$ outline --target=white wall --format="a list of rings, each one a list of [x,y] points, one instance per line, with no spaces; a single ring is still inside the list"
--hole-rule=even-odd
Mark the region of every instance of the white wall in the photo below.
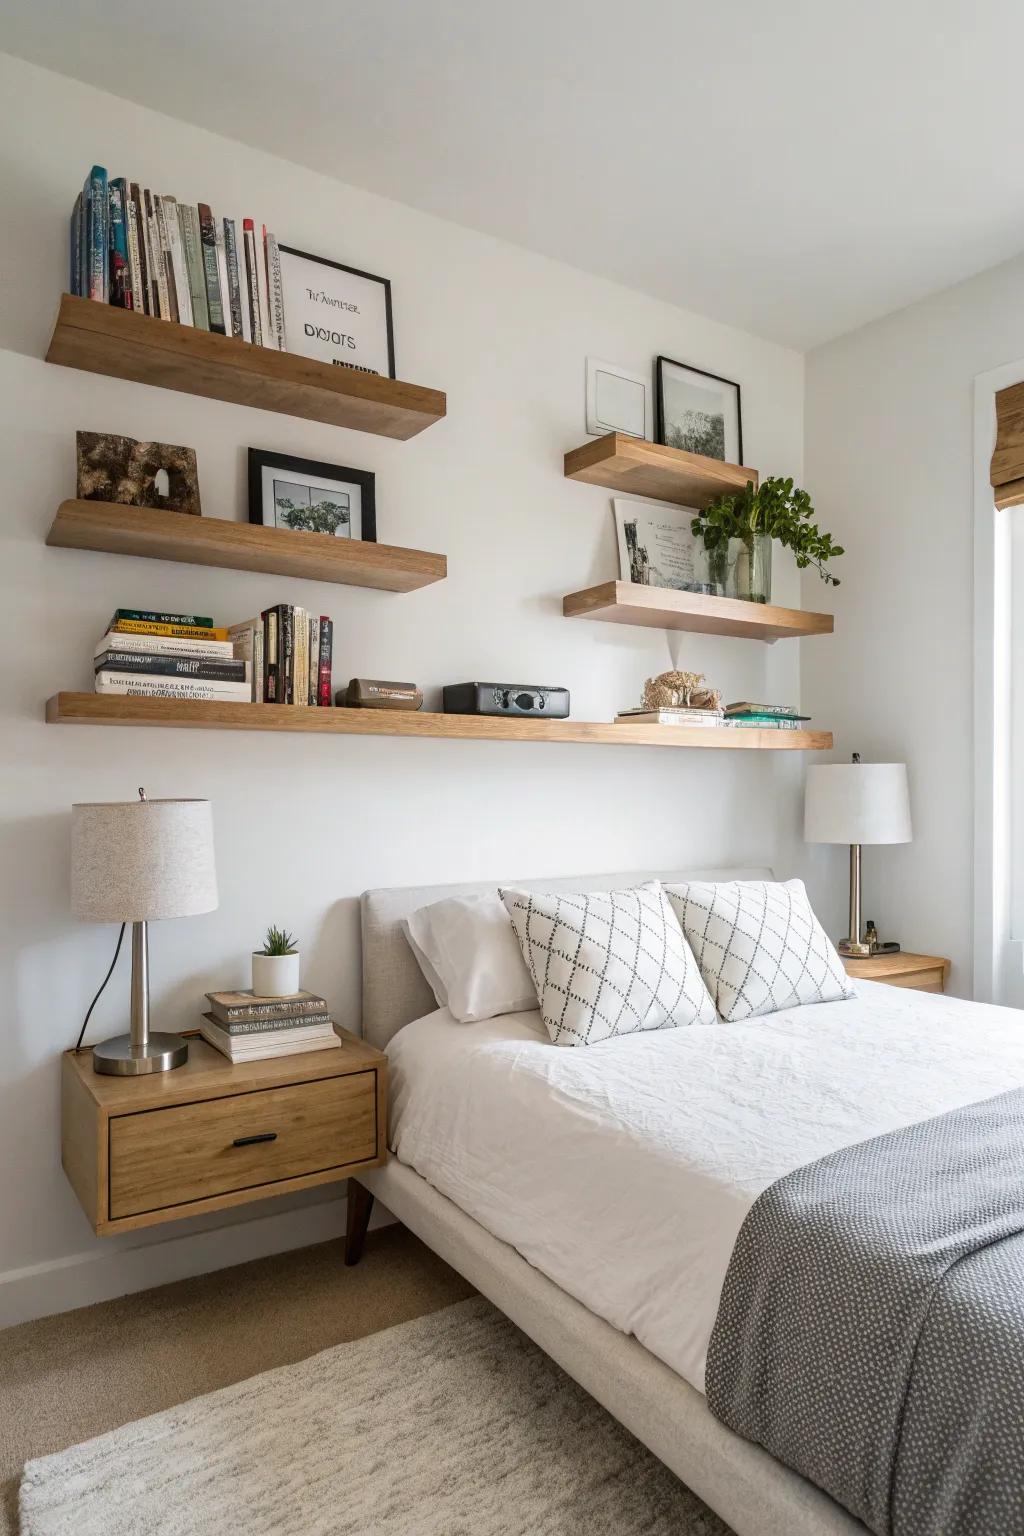
[[[910,846],[865,850],[865,913],[906,947],[952,957],[951,990],[968,996],[971,983],[973,839],[973,376],[1024,356],[1024,258],[1000,266],[808,354],[806,384],[806,475],[822,520],[848,552],[838,563],[843,583],[830,599],[837,617],[833,649],[802,648],[803,704],[834,727],[837,758],[859,749],[867,760],[905,760],[909,765],[915,838]],[[845,927],[845,852],[820,848],[807,855],[810,894],[835,933]],[[803,602],[813,607],[822,590],[809,572],[803,578]]]
[[[801,757],[513,744],[415,742],[43,726],[43,700],[58,689],[88,687],[93,644],[117,604],[199,610],[231,623],[281,599],[328,611],[335,620],[336,682],[355,674],[415,679],[428,687],[476,677],[568,684],[579,718],[607,719],[637,698],[644,678],[677,660],[705,670],[731,696],[798,693],[797,647],[663,634],[562,620],[562,594],[616,574],[610,496],[562,479],[561,453],[582,440],[584,357],[589,352],[644,371],[659,351],[742,381],[746,458],[765,472],[802,473],[803,362],[798,355],[0,56],[3,135],[0,319],[4,549],[0,568],[3,912],[0,918],[0,981],[6,1001],[0,1068],[0,1276],[0,1319],[154,1281],[337,1229],[336,1208],[303,1201],[284,1219],[192,1239],[193,1223],[121,1240],[95,1240],[58,1166],[58,1064],[107,965],[116,931],[73,924],[67,904],[69,806],[73,801],[151,795],[208,795],[214,806],[222,906],[214,916],[156,926],[151,938],[155,1018],[165,1028],[191,1023],[206,987],[247,983],[247,956],[270,920],[286,923],[303,941],[306,982],[327,992],[344,1024],[359,1026],[356,895],[371,886],[715,861],[792,863]],[[399,376],[448,390],[449,418],[407,445],[51,366],[42,361],[65,272],[68,212],[91,162],[238,217],[253,213],[291,243],[392,277]],[[58,500],[73,493],[75,428],[121,432],[196,446],[205,516],[244,518],[244,449],[255,445],[375,470],[380,539],[447,552],[449,580],[407,597],[43,547]],[[123,1027],[128,973],[123,962],[91,1025],[95,1038]],[[797,602],[796,571],[778,560],[778,600]]]

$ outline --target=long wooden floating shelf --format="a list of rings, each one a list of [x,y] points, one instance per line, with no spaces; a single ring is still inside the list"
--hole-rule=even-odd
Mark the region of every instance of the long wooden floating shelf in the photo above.
[[[89,550],[308,579],[405,593],[444,579],[448,571],[445,555],[348,539],[331,538],[322,534],[196,516],[172,510],[130,507],[101,501],[67,500],[60,505],[45,541],[51,546]]]
[[[441,391],[332,365],[296,354],[255,346],[244,341],[64,293],[46,357],[48,362],[399,439],[408,439],[446,416],[446,395]]]
[[[820,731],[658,726],[508,717],[490,717],[417,712],[308,707],[101,695],[87,692],[61,692],[46,702],[47,723],[299,732],[351,736],[373,735],[464,740],[537,741],[736,750],[830,750],[833,735]]]
[[[779,639],[833,633],[833,615],[618,581],[612,581],[565,596],[562,609],[565,617],[594,619],[621,624],[750,638],[771,643]]]
[[[565,453],[564,472],[566,478],[604,487],[623,495],[650,497],[699,509],[719,495],[741,491],[748,481],[758,484],[758,471],[617,433],[612,433]]]

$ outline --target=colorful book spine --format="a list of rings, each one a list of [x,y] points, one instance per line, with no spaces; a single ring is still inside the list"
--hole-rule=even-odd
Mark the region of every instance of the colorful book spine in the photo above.
[[[254,232],[255,265],[261,329],[263,347],[270,348],[274,347],[270,315],[264,240],[265,230],[259,233]]]
[[[724,721],[725,725],[739,729],[746,728],[756,728],[774,730],[796,730],[799,724],[797,720],[784,718],[776,716],[731,716]]]
[[[310,614],[308,622],[308,658],[309,662],[307,678],[307,701],[310,706],[316,706],[318,701],[319,681],[320,618]]]
[[[268,290],[268,307],[270,314],[273,343],[279,350],[286,351],[286,340],[282,276],[279,249],[276,239],[272,234],[268,234],[264,226],[264,240]]]
[[[228,297],[231,326],[231,335],[246,340],[243,317],[242,289],[239,266],[235,222],[230,219],[224,219],[223,224],[228,290]]]
[[[333,621],[324,615],[319,618],[319,646],[317,703],[319,707],[332,707],[332,681]]]
[[[88,246],[87,297],[105,303],[109,300],[109,202],[106,170],[102,167],[93,165],[88,182],[88,207],[87,212]]]
[[[254,345],[263,346],[263,334],[260,309],[255,234],[253,219],[244,219],[243,224],[243,239],[246,275],[247,298],[249,303],[251,338]]]
[[[247,663],[244,659],[219,660],[181,656],[156,656],[143,653],[111,650],[95,663],[95,672],[115,672],[161,676],[193,678],[199,681],[244,683],[248,682]]]
[[[198,211],[194,206],[178,204],[180,230],[189,292],[193,327],[209,330],[209,313]]]
[[[136,205],[127,187],[123,195],[123,200],[127,238],[129,272],[134,310],[145,312],[145,300]]]
[[[70,223],[69,270],[69,292],[76,296],[82,296],[84,287],[83,278],[83,244],[82,233],[84,197],[80,191],[76,198]]]
[[[185,625],[170,623],[129,620],[120,620],[109,627],[108,634],[158,635],[186,639],[227,641],[229,637],[227,628]]]
[[[223,221],[215,221],[215,238],[218,275],[226,335],[232,335],[232,322],[230,308],[230,298],[226,254],[226,240]]]
[[[209,205],[198,203],[198,212],[202,255],[209,314],[209,330],[221,334],[226,333],[217,257],[216,225]]]
[[[280,690],[280,651],[279,616],[276,607],[265,611],[262,616],[264,624],[264,702],[271,703],[282,702]]]
[[[192,326],[193,321],[190,289],[181,236],[177,200],[171,196],[163,195],[161,204],[168,250],[168,260],[173,276],[179,323]]]
[[[294,662],[294,609],[289,605],[283,604],[278,606],[279,618],[279,664],[282,687],[282,696],[280,702],[290,704],[294,702],[293,692],[294,674],[293,670]]]
[[[149,244],[143,197],[138,183],[131,183],[129,189],[130,201],[134,209],[134,221],[136,226],[139,249],[139,260],[141,272],[141,302],[136,306],[148,314],[155,314],[154,301],[152,290],[152,260]]]
[[[177,295],[177,283],[171,255],[170,240],[164,208],[164,199],[160,196],[154,196],[153,200],[157,231],[160,248],[167,295],[167,316],[173,323],[180,323],[180,312]]]
[[[110,621],[109,628],[124,620],[155,624],[185,625],[193,628],[214,629],[212,617],[198,615],[117,608]]]
[[[129,263],[125,198],[125,183],[123,178],[117,178],[109,182],[110,271],[109,284],[110,303],[116,307],[134,309],[134,296],[132,290]]]
[[[146,676],[129,673],[103,671],[95,675],[95,688],[97,692],[127,696],[189,699],[207,702],[249,702],[249,687],[246,683],[207,682],[194,679]]]

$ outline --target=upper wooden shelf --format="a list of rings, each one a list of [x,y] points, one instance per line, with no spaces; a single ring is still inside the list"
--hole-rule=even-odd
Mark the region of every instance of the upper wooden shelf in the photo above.
[[[46,358],[49,362],[399,439],[408,439],[446,415],[446,397],[443,392],[323,363],[300,355],[255,346],[243,341],[64,293]]]
[[[649,497],[700,509],[720,494],[741,491],[748,481],[758,484],[758,471],[612,432],[565,454],[564,473],[567,478],[605,487],[621,494]]]
[[[534,741],[737,750],[831,750],[832,736],[830,732],[747,728],[658,726],[511,717],[493,717],[366,709],[324,708],[101,695],[87,692],[60,692],[46,704],[47,723],[279,731],[356,736],[372,735],[463,740]]]
[[[60,505],[45,541],[51,546],[92,550],[316,580],[396,592],[408,592],[444,579],[448,571],[445,555],[367,542],[333,538],[312,532],[266,527],[162,509],[139,508],[92,500],[67,500]]]
[[[563,615],[647,627],[750,638],[771,643],[779,639],[833,633],[833,615],[785,608],[772,605],[617,581],[613,581],[568,595],[563,600]]]

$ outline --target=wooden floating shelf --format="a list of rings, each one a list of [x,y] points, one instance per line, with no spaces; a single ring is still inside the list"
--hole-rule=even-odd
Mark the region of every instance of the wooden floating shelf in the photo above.
[[[101,695],[87,692],[61,692],[46,703],[47,723],[299,732],[349,736],[385,736],[465,740],[536,741],[737,750],[829,750],[832,746],[831,732],[660,726],[441,714],[436,713],[308,707]]]
[[[772,605],[617,581],[613,581],[568,595],[563,600],[563,615],[572,618],[583,618],[647,627],[750,638],[771,643],[779,639],[833,633],[833,615],[784,608]]]
[[[616,433],[612,433],[565,453],[564,472],[566,478],[608,488],[622,495],[650,497],[699,509],[721,494],[741,491],[749,480],[758,483],[758,471]]]
[[[46,357],[48,362],[399,439],[408,439],[446,416],[446,395],[441,391],[335,366],[295,354],[255,346],[244,341],[64,293]]]
[[[306,531],[273,528],[155,508],[139,508],[99,501],[65,500],[59,507],[45,542],[51,546],[107,552],[321,581],[405,593],[444,579],[448,571],[445,555],[367,542],[334,538]]]

